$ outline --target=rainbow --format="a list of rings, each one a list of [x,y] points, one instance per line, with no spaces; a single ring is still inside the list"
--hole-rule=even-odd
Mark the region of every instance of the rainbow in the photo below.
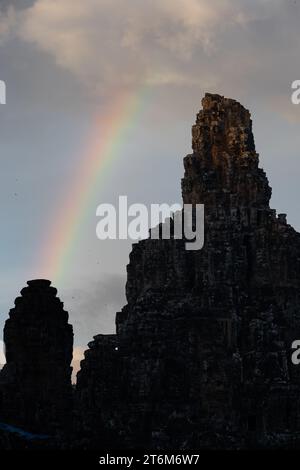
[[[59,211],[52,221],[50,229],[42,247],[42,253],[39,257],[38,268],[39,277],[49,278],[57,284],[61,281],[68,268],[71,257],[82,229],[85,225],[85,217],[94,200],[95,190],[99,188],[101,181],[114,160],[120,155],[121,148],[129,132],[135,125],[147,103],[148,89],[144,88],[134,93],[126,92],[116,98],[109,108],[107,112],[95,117],[88,143],[82,154],[75,176]]]

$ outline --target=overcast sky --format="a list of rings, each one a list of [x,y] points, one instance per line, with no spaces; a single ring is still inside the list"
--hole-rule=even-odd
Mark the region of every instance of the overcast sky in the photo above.
[[[183,174],[182,159],[191,149],[190,129],[205,92],[215,92],[241,101],[252,113],[257,151],[273,189],[272,206],[280,212],[287,212],[289,222],[300,230],[299,200],[300,150],[300,107],[291,104],[291,82],[300,78],[300,2],[295,0],[115,0],[0,0],[0,79],[5,80],[7,88],[7,105],[0,105],[0,150],[1,160],[0,183],[1,244],[0,259],[1,278],[0,301],[0,330],[16,297],[28,279],[39,275],[37,253],[47,253],[48,247],[44,245],[47,233],[56,223],[55,214],[59,212],[80,163],[95,115],[104,114],[117,96],[128,90],[132,94],[147,88],[147,97],[137,121],[124,140],[113,163],[109,167],[90,204],[64,275],[56,286],[74,325],[76,346],[84,348],[94,334],[114,332],[114,315],[125,303],[126,266],[131,243],[126,241],[98,241],[95,234],[97,205],[103,202],[116,202],[119,195],[127,195],[130,202],[181,202],[180,179]]]

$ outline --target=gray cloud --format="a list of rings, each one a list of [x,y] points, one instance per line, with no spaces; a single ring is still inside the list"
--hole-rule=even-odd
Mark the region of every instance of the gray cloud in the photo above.
[[[118,274],[106,274],[96,281],[91,281],[83,280],[81,284],[69,290],[62,290],[58,293],[65,305],[65,309],[69,312],[70,320],[74,327],[75,339],[79,345],[84,347],[92,338],[95,334],[106,334],[115,332],[115,313],[126,304],[125,292],[126,277]]]
[[[0,8],[4,10],[5,9],[12,6],[16,9],[21,9],[19,10],[25,9],[31,6],[35,3],[35,0],[1,0],[0,4]]]
[[[48,53],[58,66],[70,72],[87,86],[89,92],[107,96],[124,87],[151,86],[173,86],[217,91],[243,99],[255,94],[258,100],[264,100],[266,104],[281,113],[280,96],[288,96],[290,83],[297,78],[299,39],[300,4],[292,0],[254,0],[250,2],[243,0],[161,0],[87,0],[83,3],[79,0],[36,0],[30,7],[17,12],[12,8],[7,9],[0,24],[0,39],[11,35],[13,29],[17,37],[41,51]],[[284,111],[284,116],[292,113],[295,120],[295,112],[291,108]]]
[[[135,85],[141,83],[159,84],[174,83],[190,83],[196,81],[182,65],[187,65],[197,51],[209,55],[214,47],[214,39],[217,30],[223,30],[225,24],[234,24],[240,21],[240,13],[232,7],[232,2],[227,0],[208,2],[201,0],[192,0],[188,2],[181,0],[145,1],[131,0],[95,1],[63,0],[56,2],[49,0],[37,0],[33,7],[27,10],[20,20],[20,34],[23,39],[33,43],[38,47],[52,55],[60,66],[68,68],[88,83],[89,87],[95,87],[100,91],[103,86]]]
[[[139,2],[139,0],[87,0],[83,3],[79,0],[61,0],[57,3],[50,0],[37,0],[34,4],[18,15],[18,35],[25,40],[35,44],[38,48],[51,54],[59,65],[70,70],[88,82],[91,87],[97,82],[100,87],[109,84],[135,84],[140,81],[155,84],[178,83],[194,83],[202,77],[192,75],[194,66],[202,66],[201,62],[208,58],[213,62],[223,50],[223,36],[233,31],[240,40],[248,31],[255,30],[259,33],[255,25],[258,20],[266,26],[271,18],[272,22],[282,13],[276,1],[256,0],[250,3],[233,0],[214,0],[209,3],[205,0],[156,0]],[[12,15],[13,9],[9,8],[6,13]]]

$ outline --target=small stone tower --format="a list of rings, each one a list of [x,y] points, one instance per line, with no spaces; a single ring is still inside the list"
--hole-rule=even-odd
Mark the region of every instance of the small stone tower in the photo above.
[[[36,432],[54,434],[63,430],[69,423],[72,399],[71,376],[72,370],[71,366],[73,342],[73,328],[68,322],[68,314],[63,308],[63,304],[56,295],[57,291],[48,280],[33,280],[27,282],[28,286],[21,290],[21,296],[15,300],[15,307],[10,310],[9,317],[5,324],[4,333],[4,340],[6,351],[6,364],[0,373],[0,420]]]

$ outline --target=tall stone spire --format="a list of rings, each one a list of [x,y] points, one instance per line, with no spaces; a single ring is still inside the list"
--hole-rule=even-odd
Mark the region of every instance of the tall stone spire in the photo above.
[[[271,191],[264,171],[260,168],[254,143],[250,113],[239,102],[216,95],[206,94],[192,130],[193,153],[184,158],[185,173],[182,182],[183,202],[192,204],[203,203],[205,207],[205,239],[203,249],[196,251],[187,251],[182,240],[143,240],[133,246],[128,267],[126,291],[128,303],[116,317],[117,337],[97,336],[86,352],[77,384],[78,411],[92,443],[101,443],[104,436],[123,446],[157,449],[240,448],[300,445],[300,366],[294,367],[290,357],[292,340],[300,337],[299,297],[300,281],[300,236],[286,221],[284,215],[278,216],[269,206]]]
[[[202,100],[203,109],[197,114],[196,122],[192,128],[192,144],[193,154],[186,156],[184,160],[185,175],[182,184],[183,202],[188,203],[204,203],[208,209],[222,205],[224,207],[247,207],[268,208],[269,201],[271,196],[271,191],[264,171],[258,167],[259,158],[256,152],[252,130],[252,123],[249,111],[236,101],[219,95],[207,93]]]
[[[67,425],[70,418],[69,412],[71,405],[71,369],[70,364],[72,359],[73,337],[72,327],[68,322],[68,314],[63,308],[63,304],[56,295],[57,291],[48,280],[31,280],[21,292],[21,296],[15,300],[15,307],[10,310],[9,317],[5,324],[4,335],[7,362],[0,374],[0,420],[24,427],[28,430],[45,433],[56,433]]]

